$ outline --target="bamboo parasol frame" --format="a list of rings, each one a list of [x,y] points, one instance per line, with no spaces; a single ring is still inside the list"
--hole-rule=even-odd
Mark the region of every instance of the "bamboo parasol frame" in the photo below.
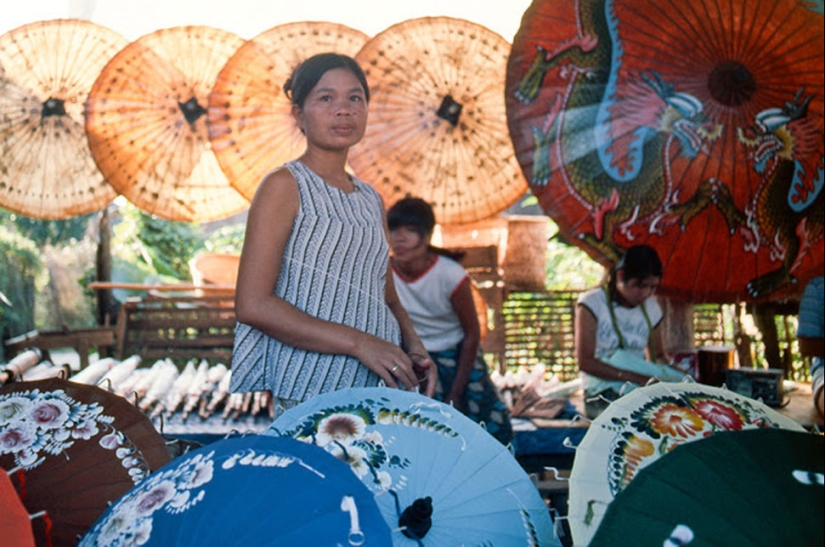
[[[503,211],[524,195],[527,185],[515,156],[508,132],[504,96],[504,77],[510,47],[506,40],[483,26],[464,20],[446,17],[410,19],[390,27],[369,41],[355,57],[367,74],[371,90],[370,117],[365,137],[350,153],[350,163],[360,178],[373,184],[383,196],[388,206],[407,195],[419,197],[431,203],[440,224],[460,224],[479,221]]]
[[[226,31],[204,26],[187,26],[159,30],[141,37],[120,51],[105,67],[90,92],[86,110],[86,129],[92,154],[100,169],[115,188],[142,210],[168,220],[202,222],[225,218],[245,209],[249,202],[230,186],[213,153],[208,138],[205,115],[208,95],[221,68],[244,42],[242,38]]]
[[[278,25],[262,33],[245,43],[228,61],[218,75],[209,97],[208,117],[209,137],[218,162],[232,184],[242,195],[251,200],[261,179],[268,171],[301,154],[305,149],[306,141],[291,115],[291,104],[282,91],[283,84],[297,65],[312,55],[329,51],[354,56],[367,41],[369,37],[361,32],[340,24],[310,21]]]
[[[29,217],[51,220],[65,219],[90,213],[102,209],[116,197],[117,193],[97,168],[88,148],[84,125],[84,103],[101,70],[117,52],[128,44],[127,38],[107,28],[87,21],[71,19],[56,19],[28,24],[12,30],[0,36],[0,160],[0,206]]]

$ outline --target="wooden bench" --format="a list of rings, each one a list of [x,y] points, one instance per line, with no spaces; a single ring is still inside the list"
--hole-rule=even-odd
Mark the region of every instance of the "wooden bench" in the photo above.
[[[52,349],[71,347],[75,348],[79,356],[81,369],[89,365],[88,357],[90,349],[98,348],[103,356],[115,345],[116,326],[104,326],[87,329],[68,329],[34,330],[6,340],[5,345],[9,355],[15,355],[29,348],[37,348],[46,353]]]
[[[194,358],[229,364],[232,353],[236,321],[233,295],[181,296],[149,296],[131,297],[122,304],[117,323],[115,358],[123,359],[131,355],[138,355],[147,361],[169,358],[179,364]]]

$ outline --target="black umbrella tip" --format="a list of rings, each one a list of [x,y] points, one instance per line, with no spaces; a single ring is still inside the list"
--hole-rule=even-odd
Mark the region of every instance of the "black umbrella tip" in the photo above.
[[[407,537],[413,539],[422,539],[427,533],[432,525],[432,515],[433,511],[432,498],[428,496],[424,498],[418,498],[409,506],[404,510],[399,519],[399,524],[403,529],[403,534]]]

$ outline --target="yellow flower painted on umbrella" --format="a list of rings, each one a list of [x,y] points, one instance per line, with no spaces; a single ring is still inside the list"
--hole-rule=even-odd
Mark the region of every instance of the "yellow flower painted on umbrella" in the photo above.
[[[653,442],[648,439],[629,432],[623,432],[617,437],[611,449],[608,477],[611,492],[615,495],[625,488],[635,476],[639,469],[644,466],[643,462],[656,455],[656,448]]]
[[[651,419],[651,424],[654,430],[659,433],[675,437],[687,438],[694,436],[704,428],[704,421],[702,417],[693,410],[689,408],[672,404],[665,404],[656,410]]]
[[[622,490],[633,479],[643,461],[655,454],[655,448],[652,442],[646,439],[632,435],[627,441],[624,454],[625,458],[625,462],[622,475],[619,483]]]

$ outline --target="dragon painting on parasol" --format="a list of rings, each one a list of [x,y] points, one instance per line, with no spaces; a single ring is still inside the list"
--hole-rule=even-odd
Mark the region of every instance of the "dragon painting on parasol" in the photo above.
[[[624,0],[580,0],[562,7],[548,1],[536,0],[526,13],[509,61],[507,93],[508,122],[522,169],[546,213],[558,223],[561,230],[602,263],[616,263],[629,242],[645,240],[666,255],[678,253],[678,246],[696,240],[694,252],[680,254],[700,262],[703,247],[725,248],[726,261],[747,268],[734,254],[753,256],[740,287],[732,287],[718,299],[761,298],[798,283],[794,275],[808,256],[807,273],[821,256],[809,258],[812,247],[823,242],[823,186],[825,162],[822,127],[822,71],[820,62],[818,84],[784,79],[773,59],[759,63],[737,51],[743,28],[725,28],[706,38],[690,33],[729,22],[718,3],[705,11],[716,21],[693,24],[700,11],[680,0],[670,0],[661,18],[644,2]],[[808,10],[780,0],[766,0],[791,11],[797,28],[822,28],[822,17],[812,5]],[[715,210],[722,215],[692,228],[688,238],[680,238],[701,213],[708,220]],[[719,234],[693,237],[713,221]],[[771,17],[757,8],[753,21]],[[671,288],[666,270],[663,288]],[[694,300],[710,299],[699,291]],[[770,47],[771,35],[762,40]]]
[[[771,259],[781,261],[780,267],[753,280],[747,286],[748,292],[755,297],[762,296],[787,283],[795,281],[792,275],[814,242],[822,239],[825,220],[825,195],[822,191],[824,178],[825,156],[819,155],[818,164],[811,165],[807,160],[816,153],[817,139],[821,143],[822,135],[814,120],[806,116],[807,105],[813,96],[800,100],[803,89],[782,108],[771,108],[760,111],[751,127],[737,129],[737,134],[740,141],[753,151],[751,157],[754,170],[761,175],[760,183],[750,202],[741,210],[737,208],[726,186],[715,179],[706,180],[690,200],[673,209],[681,213],[682,226],[709,205],[713,203],[724,216],[731,233],[738,229],[745,241],[745,249],[756,253],[761,245],[770,249]]]

